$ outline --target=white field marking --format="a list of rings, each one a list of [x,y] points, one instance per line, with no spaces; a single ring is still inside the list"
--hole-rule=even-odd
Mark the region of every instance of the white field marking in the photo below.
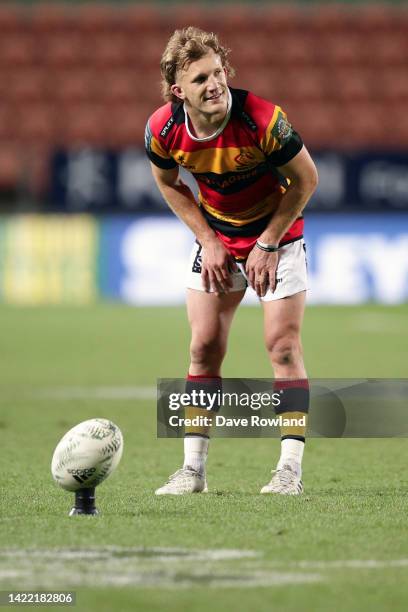
[[[351,560],[319,561],[314,561],[306,560],[293,563],[290,564],[291,567],[302,569],[348,569],[346,568],[355,569],[380,569],[404,567],[408,567],[408,558],[400,558],[402,559],[386,560],[378,560],[374,559],[358,560],[357,559]]]
[[[153,547],[128,547],[106,546],[87,549],[76,548],[50,549],[0,549],[0,557],[13,558],[27,558],[47,560],[108,560],[132,558],[144,560],[151,558],[163,562],[186,561],[219,561],[249,558],[258,558],[262,555],[255,551],[232,549],[196,549]]]
[[[57,588],[92,587],[117,587],[187,589],[196,587],[217,588],[246,588],[278,586],[292,584],[309,584],[323,581],[323,577],[316,573],[265,571],[254,571],[250,569],[240,570],[222,570],[218,574],[213,568],[209,567],[205,570],[192,571],[190,567],[184,568],[180,567],[173,571],[163,571],[157,566],[150,570],[142,570],[127,568],[123,565],[113,570],[111,566],[102,568],[90,568],[85,567],[78,571],[69,566],[59,567],[55,565],[38,569],[32,567],[30,571],[15,571],[12,576],[17,582],[23,580],[26,589],[34,589],[40,586]],[[0,573],[0,587],[2,576]]]
[[[201,586],[219,588],[253,587],[311,583],[322,581],[322,577],[318,573],[274,570],[254,567],[253,563],[260,560],[261,554],[254,551],[231,549],[213,549],[207,550],[176,548],[138,548],[113,547],[85,549],[0,549],[0,587],[3,578],[9,588],[11,580],[16,585],[24,579],[25,588],[34,589],[38,586],[91,587],[107,586],[118,587],[188,589]],[[2,562],[6,564],[7,576],[1,569]],[[240,560],[244,560],[245,565],[238,564]]]
[[[51,399],[62,400],[85,399],[112,400],[148,400],[157,398],[157,391],[156,387],[140,386],[114,386],[92,387],[53,387],[39,390],[34,393],[34,397],[38,399]]]
[[[239,570],[222,570],[218,573],[209,567],[206,571],[188,569],[171,572],[138,573],[132,572],[114,576],[104,576],[102,581],[111,586],[131,586],[135,585],[146,588],[187,588],[203,586],[213,588],[223,587],[228,588],[250,588],[262,586],[279,586],[291,584],[319,583],[323,579],[321,575],[313,573],[267,571]]]
[[[7,570],[0,570],[0,580],[5,579],[16,578],[20,578],[24,577],[27,573],[23,571],[16,569],[9,570],[5,569]]]
[[[158,561],[162,563],[168,563],[190,561],[224,561],[244,559],[259,559],[263,556],[262,552],[234,549],[192,549],[173,547],[128,547],[106,546],[83,549],[79,548],[27,549],[15,548],[6,548],[0,549],[0,560],[17,558],[28,559],[39,559],[43,561],[84,561],[88,560],[118,562],[131,559],[143,561]],[[302,560],[291,562],[270,562],[274,568],[330,569],[346,568],[359,569],[379,569],[395,567],[408,567],[408,558],[386,560],[370,559],[351,559],[327,561]]]
[[[283,562],[263,561],[261,552],[233,549],[195,549],[154,547],[150,548],[105,546],[101,548],[20,549],[16,548],[0,549],[0,586],[14,586],[23,581],[26,588],[47,587],[97,587],[105,585],[116,587],[187,589],[196,587],[221,588],[282,586],[292,584],[308,584],[328,580],[327,571],[340,569],[369,570],[408,567],[408,558],[384,560],[372,559],[365,560],[351,559],[329,561],[307,560]]]

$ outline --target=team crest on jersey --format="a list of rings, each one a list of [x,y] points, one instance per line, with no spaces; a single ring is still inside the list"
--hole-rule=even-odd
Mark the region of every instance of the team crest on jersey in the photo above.
[[[251,152],[244,149],[240,149],[240,152],[234,159],[237,165],[236,168],[237,171],[243,171],[252,168],[256,165],[257,161],[255,156]]]
[[[282,112],[279,112],[278,117],[275,123],[273,130],[273,134],[279,142],[283,143],[291,137],[293,132],[293,129],[286,117]]]

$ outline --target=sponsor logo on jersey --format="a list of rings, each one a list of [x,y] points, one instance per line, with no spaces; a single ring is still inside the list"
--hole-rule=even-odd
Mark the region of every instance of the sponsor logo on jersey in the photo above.
[[[246,173],[246,169],[242,168],[245,173],[239,174],[231,174],[226,178],[221,178],[218,180],[212,177],[209,177],[204,174],[196,175],[197,180],[201,181],[205,183],[210,186],[214,186],[223,189],[225,189],[236,183],[236,182],[248,180],[256,177],[262,173],[264,173],[264,167],[261,168],[261,163],[257,166]]]
[[[257,126],[256,124],[250,116],[244,111],[242,111],[241,115],[244,121],[245,121],[252,131],[256,131],[257,130]]]
[[[162,129],[160,133],[160,136],[164,138],[167,136],[174,123],[174,118],[175,117],[171,116]]]
[[[188,170],[195,170],[196,166],[187,164],[185,160],[185,156],[181,154],[177,156],[176,161],[176,162],[184,168]]]

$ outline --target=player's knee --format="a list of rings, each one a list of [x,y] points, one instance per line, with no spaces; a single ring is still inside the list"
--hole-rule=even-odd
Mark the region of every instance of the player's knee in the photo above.
[[[272,337],[272,336],[266,339],[266,347],[273,365],[278,366],[288,366],[296,364],[302,355],[302,350],[301,343],[298,333],[292,334],[294,333]]]
[[[221,363],[226,351],[226,348],[219,338],[210,338],[206,339],[196,339],[191,342],[190,350],[191,362],[195,364]]]

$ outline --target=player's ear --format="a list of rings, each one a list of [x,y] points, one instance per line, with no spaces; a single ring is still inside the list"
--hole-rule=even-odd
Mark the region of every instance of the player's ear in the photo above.
[[[173,95],[182,100],[186,99],[185,98],[185,95],[183,90],[178,84],[175,84],[171,85],[171,91]]]

